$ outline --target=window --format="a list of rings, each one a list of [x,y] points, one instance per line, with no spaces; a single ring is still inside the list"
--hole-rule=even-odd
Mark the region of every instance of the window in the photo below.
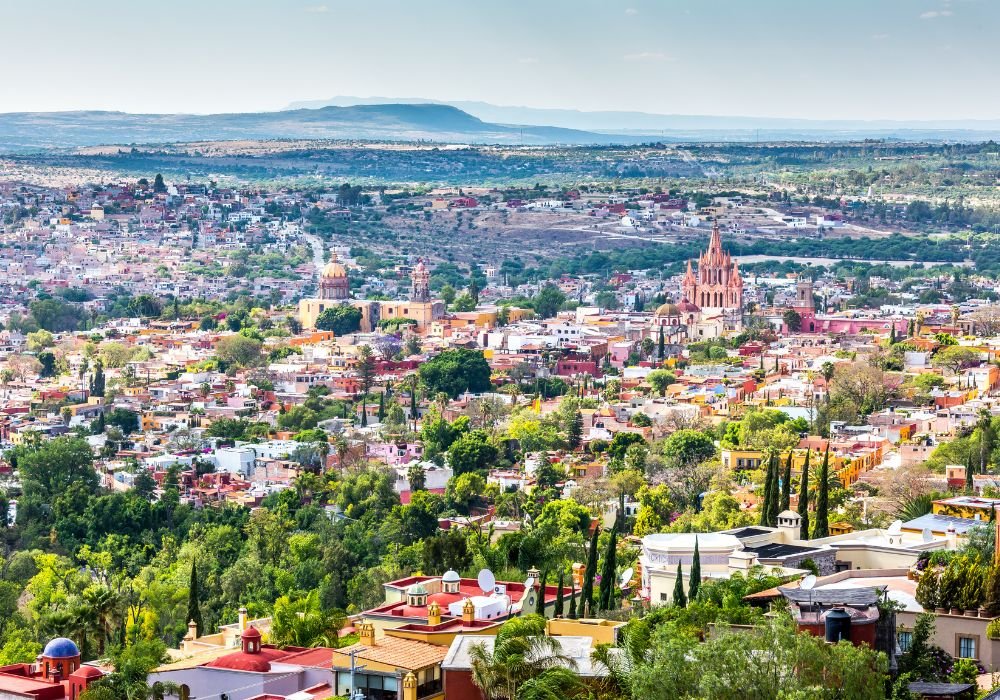
[[[958,636],[958,654],[959,658],[975,659],[977,656],[976,643],[977,639],[973,637]]]
[[[665,592],[661,592],[660,595],[660,601],[663,602],[667,601],[667,595]]]
[[[899,631],[897,634],[897,640],[900,650],[905,653],[909,650],[912,644],[912,631]]]

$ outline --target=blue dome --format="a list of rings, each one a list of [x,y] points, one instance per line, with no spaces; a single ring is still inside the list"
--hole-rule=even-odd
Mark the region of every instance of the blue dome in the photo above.
[[[80,652],[76,644],[70,639],[61,637],[50,640],[46,645],[42,653],[43,657],[54,659],[60,659],[71,658],[79,656]]]

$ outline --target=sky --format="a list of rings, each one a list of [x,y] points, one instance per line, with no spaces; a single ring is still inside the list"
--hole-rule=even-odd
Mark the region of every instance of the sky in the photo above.
[[[280,109],[295,101],[322,99],[339,95],[416,97],[446,100],[478,100],[504,105],[591,110],[628,110],[667,114],[701,114],[836,119],[1000,119],[1000,41],[1000,0],[283,0],[0,0],[0,112],[104,109],[134,112],[236,112]]]

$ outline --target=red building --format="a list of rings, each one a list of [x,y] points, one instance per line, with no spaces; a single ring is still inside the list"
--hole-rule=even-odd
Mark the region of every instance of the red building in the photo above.
[[[33,664],[13,664],[0,667],[0,697],[11,698],[25,698],[35,700],[76,700],[89,685],[104,676],[103,671],[93,666],[81,665],[80,651],[74,642],[65,638],[54,638],[47,644],[37,662]]]

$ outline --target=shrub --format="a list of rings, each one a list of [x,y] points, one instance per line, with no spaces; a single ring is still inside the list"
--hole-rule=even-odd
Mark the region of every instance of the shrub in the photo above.
[[[940,570],[933,568],[928,568],[922,573],[917,586],[915,596],[916,600],[927,610],[931,610],[939,606],[939,584]]]

